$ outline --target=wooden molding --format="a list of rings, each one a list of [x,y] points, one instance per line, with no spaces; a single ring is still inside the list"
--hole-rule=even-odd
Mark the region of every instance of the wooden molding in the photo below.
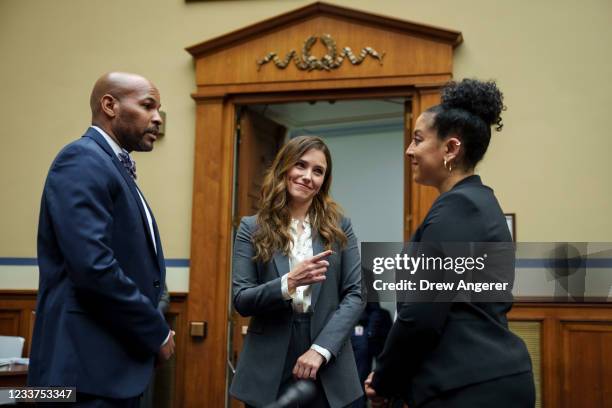
[[[327,15],[343,19],[348,19],[363,24],[381,27],[387,30],[394,30],[428,38],[434,40],[446,43],[454,47],[460,44],[463,40],[461,32],[413,22],[339,6],[323,2],[317,2],[259,22],[186,48],[192,56],[199,57],[215,51],[221,48],[227,47],[248,39],[276,30],[282,27],[306,20],[315,16]]]

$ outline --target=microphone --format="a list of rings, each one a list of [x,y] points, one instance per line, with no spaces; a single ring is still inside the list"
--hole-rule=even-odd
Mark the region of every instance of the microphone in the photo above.
[[[264,408],[288,408],[293,406],[296,404],[305,404],[313,400],[317,392],[317,387],[313,381],[301,380],[289,387],[283,395],[275,402]]]

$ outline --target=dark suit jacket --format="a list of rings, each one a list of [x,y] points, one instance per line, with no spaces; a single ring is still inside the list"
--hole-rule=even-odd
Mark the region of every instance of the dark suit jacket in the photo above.
[[[243,316],[252,316],[230,391],[233,396],[251,405],[264,406],[275,401],[279,388],[290,339],[293,310],[290,301],[282,297],[281,277],[289,271],[289,258],[278,251],[271,262],[254,262],[252,258],[255,254],[252,242],[252,236],[256,229],[256,216],[243,218],[235,238],[233,261],[233,300],[236,310]],[[321,367],[318,374],[331,408],[343,407],[358,398],[362,393],[350,340],[350,335],[365,305],[361,282],[360,258],[356,239],[349,220],[344,218],[342,227],[348,239],[348,245],[342,249],[334,248],[335,253],[328,258],[329,264],[325,282],[312,285],[311,305],[313,313],[311,320],[311,338],[314,343],[330,351],[332,355],[330,362]],[[313,233],[313,254],[320,253],[325,249],[317,233]]]
[[[165,267],[162,248],[156,224],[153,220],[157,250],[156,254],[142,203],[135,184],[103,137],[91,127],[82,138],[68,145],[58,154],[49,171],[42,196],[38,234],[38,260],[40,274],[35,326],[32,343],[28,383],[33,386],[77,386],[77,391],[113,398],[127,398],[139,395],[150,380],[156,356],[170,329],[156,308],[165,282]]]
[[[398,304],[398,317],[391,330],[374,375],[373,386],[378,394],[386,396],[401,396],[406,399],[410,407],[417,407],[424,401],[445,391],[497,378],[531,370],[531,362],[525,345],[522,340],[508,329],[506,314],[511,309],[511,303],[467,303],[410,303]],[[411,240],[415,242],[511,242],[510,234],[502,211],[491,189],[483,185],[479,176],[470,176],[456,184],[451,190],[439,196]]]

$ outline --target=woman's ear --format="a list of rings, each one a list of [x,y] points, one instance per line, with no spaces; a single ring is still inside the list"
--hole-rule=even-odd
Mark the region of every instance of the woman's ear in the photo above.
[[[456,137],[449,137],[445,142],[445,159],[450,162],[458,157],[461,150],[461,146],[462,144],[460,140]]]

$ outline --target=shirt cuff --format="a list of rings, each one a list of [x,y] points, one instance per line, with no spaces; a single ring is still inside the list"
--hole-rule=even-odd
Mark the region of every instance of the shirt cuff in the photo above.
[[[288,281],[288,274],[286,274],[282,276],[281,281],[281,285],[282,295],[284,299],[285,300],[289,300],[292,298],[290,292],[289,294]]]
[[[313,351],[314,350],[320,354],[325,358],[325,362],[327,363],[330,361],[332,354],[331,356],[331,352],[324,348],[315,344],[314,344],[310,347]]]
[[[170,330],[166,338],[162,344],[161,344],[160,348],[166,345],[170,339],[172,332],[171,330]]]

